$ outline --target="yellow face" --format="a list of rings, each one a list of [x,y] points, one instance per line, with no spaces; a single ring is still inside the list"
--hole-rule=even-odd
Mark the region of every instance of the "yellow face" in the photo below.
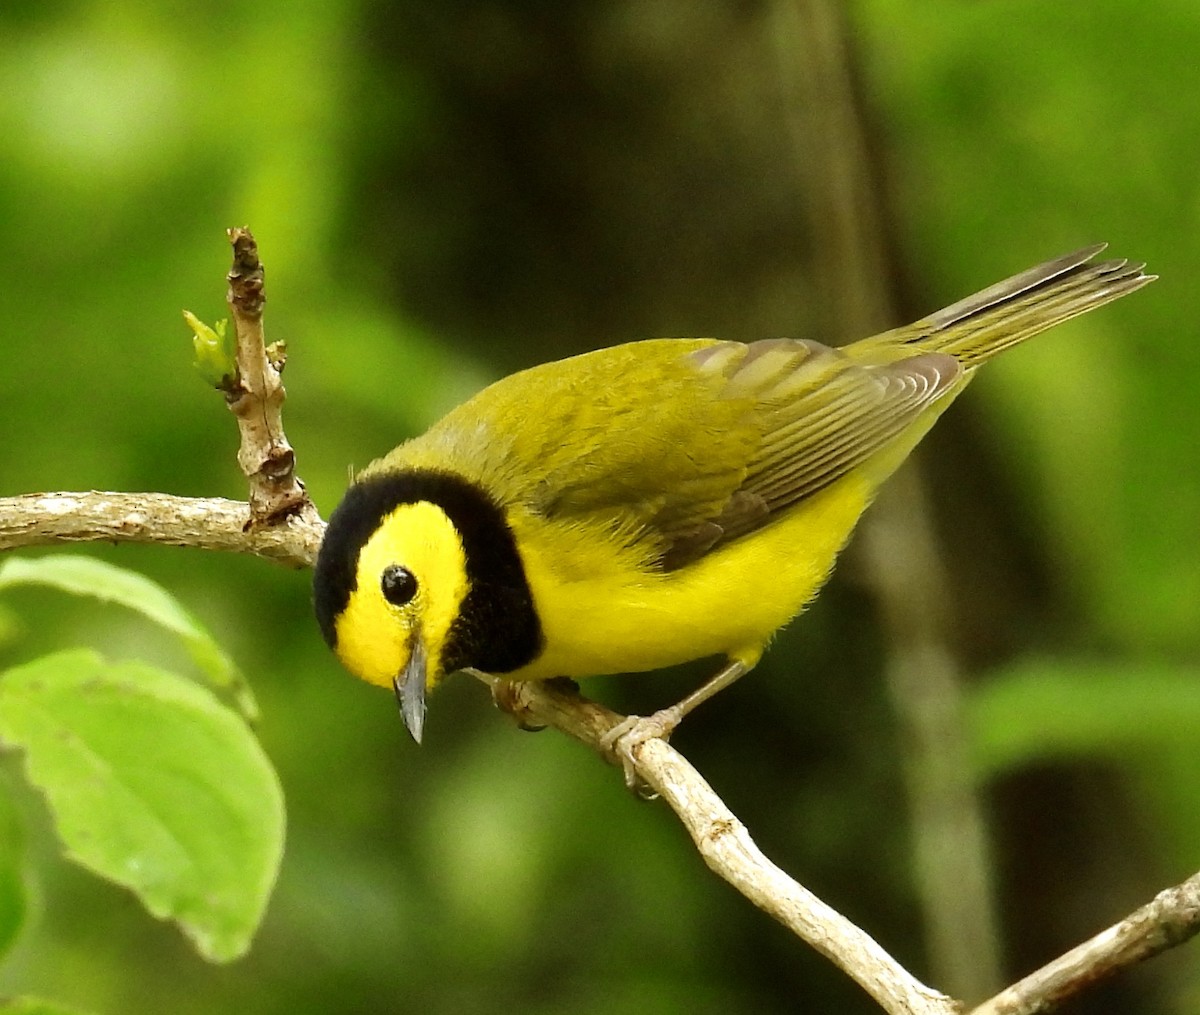
[[[373,684],[392,688],[417,659],[422,660],[424,689],[432,689],[445,676],[440,662],[446,638],[468,591],[465,551],[457,531],[440,507],[425,501],[401,505],[388,514],[360,551],[356,571],[357,585],[336,622],[337,638],[336,651],[343,664],[357,676]]]

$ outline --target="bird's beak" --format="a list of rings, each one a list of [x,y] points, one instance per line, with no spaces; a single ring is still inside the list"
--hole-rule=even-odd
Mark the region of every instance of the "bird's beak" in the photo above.
[[[426,711],[425,699],[427,670],[427,656],[422,640],[419,636],[413,639],[413,646],[409,661],[404,670],[395,677],[393,685],[404,723],[413,738],[419,745],[421,741]]]

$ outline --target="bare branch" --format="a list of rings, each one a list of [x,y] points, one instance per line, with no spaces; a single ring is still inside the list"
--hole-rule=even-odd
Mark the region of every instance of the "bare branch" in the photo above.
[[[282,427],[282,408],[286,393],[280,377],[287,358],[282,345],[266,347],[261,323],[265,301],[264,275],[255,240],[247,227],[227,230],[235,256],[228,277],[229,287],[227,299],[234,318],[238,375],[226,398],[242,432],[238,461],[250,484],[250,525],[269,524],[312,505],[294,470],[295,456]]]
[[[760,851],[744,826],[682,755],[663,740],[650,740],[633,747],[630,759],[637,775],[665,801],[680,818],[708,866],[740,892],[851,976],[889,1015],[952,1015],[962,1010],[957,1002],[916,980],[869,935],[787,875]],[[580,696],[568,681],[514,683],[478,675],[491,685],[498,704],[528,726],[551,725],[614,761],[601,745],[603,736],[626,718]]]
[[[1200,932],[1200,872],[1179,885],[1162,891],[1152,901],[1121,921],[1061,956],[971,1011],[969,1015],[1038,1015],[1097,982],[1186,941]]]
[[[155,543],[252,554],[296,567],[312,566],[325,526],[311,505],[274,525],[251,527],[250,507],[246,503],[219,498],[187,498],[158,493],[89,492],[33,493],[0,499],[0,551],[24,547],[88,541]]]

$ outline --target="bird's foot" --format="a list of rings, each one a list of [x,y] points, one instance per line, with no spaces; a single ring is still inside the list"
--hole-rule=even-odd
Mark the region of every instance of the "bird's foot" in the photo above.
[[[648,741],[657,739],[667,742],[683,717],[683,713],[677,705],[660,710],[647,718],[633,715],[627,717],[603,735],[600,740],[602,750],[617,761],[623,769],[626,786],[644,799],[655,799],[658,795],[637,772],[634,753]]]

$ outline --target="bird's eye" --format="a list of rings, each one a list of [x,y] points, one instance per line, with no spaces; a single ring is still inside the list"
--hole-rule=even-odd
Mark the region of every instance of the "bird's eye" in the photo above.
[[[418,583],[416,577],[406,568],[400,565],[388,565],[381,574],[381,588],[384,598],[393,605],[402,606],[410,602],[416,594],[418,589]]]

